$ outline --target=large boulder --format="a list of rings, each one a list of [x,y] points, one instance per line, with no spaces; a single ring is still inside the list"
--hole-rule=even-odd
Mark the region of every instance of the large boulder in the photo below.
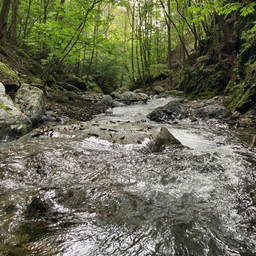
[[[67,83],[72,85],[78,88],[78,89],[86,91],[87,87],[87,86],[86,82],[81,79],[77,77],[73,77],[71,78],[66,81]]]
[[[43,91],[36,87],[31,86],[28,84],[23,83],[19,89],[16,94],[15,102],[18,107],[29,117],[33,125],[37,124],[41,121],[42,117],[42,116],[45,112],[45,106],[44,95]]]
[[[130,101],[131,99],[131,101],[135,100],[139,100],[139,98],[137,94],[133,92],[129,92],[131,91],[127,92],[124,92],[121,96],[121,100],[122,100],[126,101],[124,100]]]
[[[122,95],[121,94],[116,92],[112,92],[111,94],[110,92],[110,96],[114,99],[121,99]]]
[[[160,107],[156,109],[147,115],[147,117],[151,120],[159,122],[161,121],[168,120],[182,119],[187,117],[188,115],[187,109],[178,101],[176,100],[172,100],[174,101],[171,101],[166,105],[162,107]]]
[[[3,141],[15,139],[29,132],[32,128],[32,124],[29,118],[21,112],[21,110],[15,105],[11,99],[6,93],[4,85],[0,82],[0,140]]]
[[[221,105],[215,104],[213,105],[211,105],[196,109],[193,109],[192,111],[192,115],[199,118],[214,118],[219,119],[228,117],[231,113],[227,108]]]

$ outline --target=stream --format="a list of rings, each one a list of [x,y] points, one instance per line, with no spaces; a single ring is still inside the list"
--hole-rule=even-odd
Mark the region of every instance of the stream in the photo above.
[[[62,135],[56,130],[53,136],[44,136],[32,137],[30,133],[19,140],[0,144],[0,256],[5,255],[69,255],[97,256],[102,255],[120,256],[127,255],[142,256],[146,255],[167,256],[249,256],[256,255],[256,208],[251,199],[256,196],[256,153],[240,144],[250,144],[254,130],[244,129],[230,129],[224,125],[208,125],[204,123],[190,123],[187,119],[178,124],[162,124],[149,121],[146,116],[151,110],[168,103],[171,99],[154,99],[146,105],[133,105],[114,108],[96,117],[94,121],[100,120],[142,122],[150,125],[166,127],[185,147],[168,146],[162,152],[152,153],[145,150],[146,144],[131,144],[111,143],[93,136],[88,139],[83,130],[76,131]]]

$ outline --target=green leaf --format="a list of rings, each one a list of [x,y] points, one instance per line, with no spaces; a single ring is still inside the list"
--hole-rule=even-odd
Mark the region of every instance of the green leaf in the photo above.
[[[254,12],[255,11],[254,7],[256,4],[256,3],[252,2],[253,3],[249,3],[248,5],[244,7],[240,10],[241,14],[241,16],[245,17],[246,16],[249,14]]]

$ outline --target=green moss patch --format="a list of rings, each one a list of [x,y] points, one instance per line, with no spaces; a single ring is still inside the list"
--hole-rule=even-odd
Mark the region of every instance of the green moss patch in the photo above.
[[[69,91],[76,92],[80,92],[80,90],[75,86],[68,84],[66,84],[65,87],[66,90]]]
[[[17,74],[13,71],[5,64],[1,62],[0,63],[0,81],[4,84],[6,85],[7,84],[19,86],[19,78]]]
[[[2,109],[8,114],[12,117],[14,118],[14,117],[9,108],[2,103],[4,102],[0,102],[0,108]]]
[[[88,83],[88,87],[87,85],[89,91],[96,93],[102,93],[103,95],[103,92],[101,88],[95,83]]]

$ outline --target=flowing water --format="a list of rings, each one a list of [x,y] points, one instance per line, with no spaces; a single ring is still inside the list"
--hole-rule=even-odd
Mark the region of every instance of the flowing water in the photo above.
[[[62,136],[55,132],[55,136],[24,137],[17,141],[0,144],[0,255],[128,255],[221,256],[256,255],[255,243],[255,217],[256,209],[251,199],[256,191],[255,184],[256,153],[237,143],[249,143],[255,131],[243,130],[232,130],[220,125],[192,124],[185,121],[181,124],[159,124],[147,121],[146,114],[158,106],[166,104],[170,99],[151,100],[147,105],[136,105],[116,108],[111,111],[94,119],[105,119],[117,121],[148,122],[152,125],[165,126],[185,147],[167,147],[163,152],[153,153],[143,150],[146,144],[125,145],[104,141],[94,137],[87,138],[82,130]]]

